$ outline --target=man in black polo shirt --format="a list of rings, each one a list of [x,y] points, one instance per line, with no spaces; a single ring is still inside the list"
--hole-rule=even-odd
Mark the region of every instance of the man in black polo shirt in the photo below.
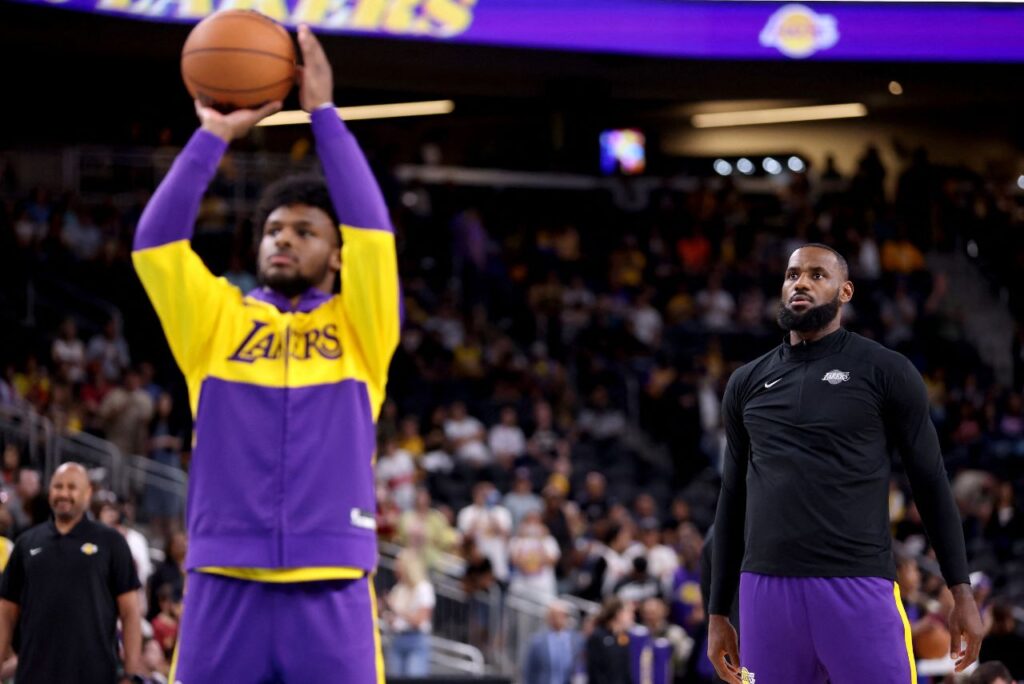
[[[136,591],[140,586],[127,542],[117,531],[84,517],[93,492],[85,469],[77,463],[65,463],[58,468],[50,483],[49,499],[55,518],[28,530],[18,538],[0,586],[0,653],[8,653],[16,627],[18,662],[16,679],[19,683],[112,684],[117,678],[118,652],[116,633],[117,617],[122,621],[125,673],[141,673],[141,620]]]
[[[779,322],[790,333],[781,346],[733,373],[722,400],[727,442],[721,494],[715,520],[708,654],[723,680],[748,684],[911,684],[916,678],[908,624],[896,586],[888,513],[891,450],[899,453],[932,545],[956,603],[949,617],[950,651],[959,672],[977,658],[984,630],[970,588],[963,535],[920,375],[905,357],[840,327],[841,307],[854,296],[845,259],[828,246],[811,244],[793,252],[785,274]],[[738,653],[735,633],[727,617],[738,587],[741,631]]]

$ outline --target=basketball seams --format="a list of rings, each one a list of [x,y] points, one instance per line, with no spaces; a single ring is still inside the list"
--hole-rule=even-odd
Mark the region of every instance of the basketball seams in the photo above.
[[[204,47],[202,48],[195,48],[187,51],[182,54],[183,61],[189,57],[200,53],[211,52],[239,52],[259,55],[272,58],[283,61],[294,66],[295,61],[282,55],[262,50],[252,48],[232,47]]]
[[[272,19],[252,10],[228,10],[223,13],[215,13],[199,23],[190,34],[183,47],[180,63],[182,77],[189,92],[194,98],[215,100],[232,107],[251,107],[256,99],[272,100],[284,98],[294,85],[297,57],[294,43],[288,31]]]
[[[256,21],[260,26],[269,28],[277,34],[275,37],[283,39],[294,51],[294,46],[290,35],[284,27],[267,17],[253,10],[231,10],[236,13],[229,16],[223,16],[211,15],[210,18],[217,17],[222,29],[228,24],[237,20],[246,21]],[[184,46],[185,50],[183,56],[189,52],[188,45],[193,36],[189,36]],[[196,38],[201,38],[197,34]],[[202,31],[199,33],[206,33]]]
[[[283,84],[294,81],[292,76],[267,84],[249,88],[223,88],[205,84],[185,75],[186,80],[196,89],[202,89],[206,95],[208,91],[214,91],[224,93],[247,93],[270,89]]]

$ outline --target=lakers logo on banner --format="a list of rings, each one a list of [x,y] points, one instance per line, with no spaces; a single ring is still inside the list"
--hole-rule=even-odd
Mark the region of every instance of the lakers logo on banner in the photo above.
[[[819,51],[833,47],[838,42],[839,36],[836,19],[833,15],[819,14],[804,5],[790,4],[784,6],[772,14],[760,35],[760,44],[765,47],[775,47],[784,55],[794,58],[805,58]]]

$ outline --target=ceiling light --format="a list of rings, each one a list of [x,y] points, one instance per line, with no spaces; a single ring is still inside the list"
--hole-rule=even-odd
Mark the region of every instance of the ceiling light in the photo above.
[[[894,80],[889,82],[888,87],[889,92],[893,95],[897,96],[902,95],[904,91],[902,85],[897,81]]]
[[[868,113],[867,108],[861,103],[847,103],[841,104],[794,107],[698,114],[691,118],[692,125],[698,128],[769,124],[818,120],[865,117]]]
[[[728,176],[732,171],[732,165],[727,161],[723,159],[716,159],[713,165],[715,172],[722,176]]]
[[[753,173],[754,169],[754,165],[749,159],[745,158],[740,158],[737,162],[736,166],[739,171],[745,175],[749,175]]]
[[[795,173],[803,172],[806,168],[806,166],[802,159],[796,156],[791,156],[787,161],[787,165],[790,170]]]
[[[450,114],[454,110],[454,102],[450,100],[428,101],[355,106],[337,108],[338,113],[344,121]],[[309,114],[300,110],[288,110],[279,112],[259,122],[256,126],[266,126],[289,125],[308,123],[310,119]]]
[[[778,161],[771,157],[766,157],[762,162],[763,169],[768,173],[772,175],[777,175],[781,173],[783,169],[782,165]]]

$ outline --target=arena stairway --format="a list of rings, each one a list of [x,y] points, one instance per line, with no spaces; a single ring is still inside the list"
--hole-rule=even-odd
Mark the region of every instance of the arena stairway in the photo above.
[[[948,279],[948,294],[949,304],[959,315],[965,334],[977,351],[982,360],[992,369],[997,382],[1006,387],[1012,386],[1013,375],[1012,338],[1015,327],[1015,322],[1007,304],[1006,288],[999,288],[989,281],[978,267],[967,255],[958,250],[951,253],[929,253],[927,257],[928,268],[934,273],[945,275]]]

